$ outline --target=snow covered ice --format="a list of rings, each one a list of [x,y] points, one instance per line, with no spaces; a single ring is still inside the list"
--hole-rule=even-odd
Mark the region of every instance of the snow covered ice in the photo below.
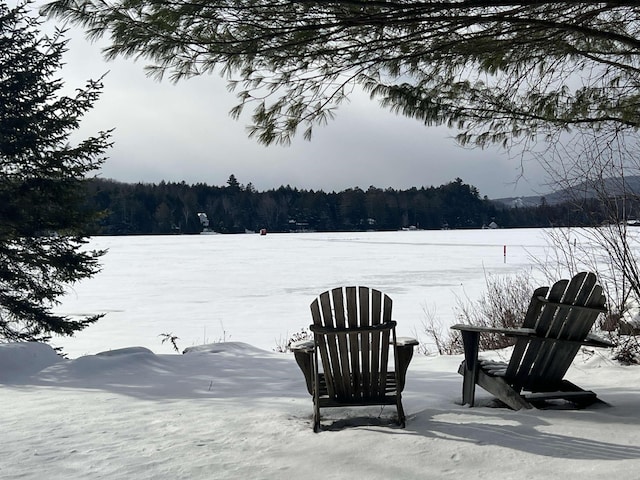
[[[398,321],[398,335],[409,336],[419,335],[428,310],[446,327],[455,322],[453,311],[456,296],[475,300],[485,287],[485,275],[514,273],[532,264],[531,255],[544,259],[548,243],[540,229],[501,230],[381,232],[227,235],[96,237],[91,246],[110,249],[103,259],[104,270],[94,278],[77,285],[64,300],[59,312],[68,315],[107,313],[103,320],[70,338],[58,339],[54,342],[72,357],[140,344],[156,352],[172,352],[171,344],[161,345],[160,334],[173,333],[180,348],[223,340],[241,341],[270,351],[281,341],[310,324],[309,303],[321,292],[340,285],[362,285],[382,290],[393,299],[394,319]]]

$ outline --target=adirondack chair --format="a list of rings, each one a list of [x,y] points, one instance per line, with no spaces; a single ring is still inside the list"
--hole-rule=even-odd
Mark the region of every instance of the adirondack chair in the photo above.
[[[475,388],[476,384],[486,390],[512,409],[529,408],[552,399],[563,399],[572,402],[578,407],[587,406],[597,401],[596,393],[586,391],[563,378],[581,346],[610,347],[614,344],[589,333],[598,315],[606,312],[605,304],[606,300],[594,274],[584,272],[578,274],[570,280],[559,280],[551,288],[542,287],[535,290],[521,328],[512,329],[488,328],[460,324],[450,327],[462,332],[465,358],[458,371],[463,377],[462,403],[474,406]],[[515,343],[509,363],[487,361],[478,357],[478,343],[481,333],[497,333],[515,337]]]
[[[399,425],[405,427],[405,416],[401,400],[407,369],[413,354],[413,347],[419,343],[412,338],[396,338],[396,322],[391,320],[392,300],[386,295],[377,290],[364,287],[338,287],[320,294],[311,304],[313,340],[298,343],[292,346],[295,358],[304,375],[308,392],[312,395],[314,408],[313,427],[315,432],[320,431],[320,408],[377,405],[396,405]],[[394,370],[388,370],[390,345],[393,349]]]

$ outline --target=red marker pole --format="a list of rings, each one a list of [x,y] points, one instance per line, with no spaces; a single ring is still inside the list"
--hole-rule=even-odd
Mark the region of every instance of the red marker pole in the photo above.
[[[504,263],[506,263],[507,253],[507,247],[505,244],[503,247],[503,253]]]

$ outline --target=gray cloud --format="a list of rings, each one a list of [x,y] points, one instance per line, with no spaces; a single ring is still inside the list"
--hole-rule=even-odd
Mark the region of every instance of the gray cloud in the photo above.
[[[103,96],[84,120],[79,134],[84,137],[102,129],[115,128],[113,139],[115,143],[100,176],[128,182],[184,181],[188,183],[205,182],[211,185],[223,185],[232,172],[242,184],[252,182],[257,189],[263,190],[289,184],[294,187],[330,191],[354,187],[407,188],[442,184],[459,177],[491,198],[530,194],[544,190],[542,172],[532,161],[525,166],[525,177],[518,180],[520,163],[499,150],[464,149],[456,145],[452,137],[456,132],[443,127],[426,127],[417,121],[399,116],[384,110],[362,93],[354,93],[351,102],[338,109],[338,118],[325,127],[316,127],[311,143],[297,137],[290,147],[263,146],[248,138],[246,131],[247,117],[236,122],[227,114],[235,103],[235,96],[227,91],[224,80],[216,76],[198,77],[175,85],[168,81],[158,82],[145,76],[142,62],[120,59],[108,63],[103,60],[98,45],[89,44],[79,29],[70,29],[67,36],[70,40],[63,73],[67,89],[82,86],[88,78],[96,79],[106,72]]]

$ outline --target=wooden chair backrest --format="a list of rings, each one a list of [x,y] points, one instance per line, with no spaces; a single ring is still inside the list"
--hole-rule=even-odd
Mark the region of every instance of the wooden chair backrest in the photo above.
[[[320,357],[328,391],[330,397],[343,401],[354,401],[381,398],[385,395],[390,339],[391,333],[395,337],[395,322],[391,320],[392,300],[386,295],[377,290],[365,287],[348,287],[339,287],[323,293],[310,304],[313,321],[311,328]]]
[[[535,290],[522,327],[535,329],[538,338],[554,339],[558,341],[541,341],[534,338],[520,338],[516,343],[507,369],[505,378],[517,389],[523,389],[529,391],[551,391],[560,383],[580,348],[578,341],[585,340],[599,314],[605,312],[606,299],[602,292],[601,286],[596,283],[596,277],[593,273],[583,272],[578,274],[570,280],[559,280],[551,288],[542,287]]]

